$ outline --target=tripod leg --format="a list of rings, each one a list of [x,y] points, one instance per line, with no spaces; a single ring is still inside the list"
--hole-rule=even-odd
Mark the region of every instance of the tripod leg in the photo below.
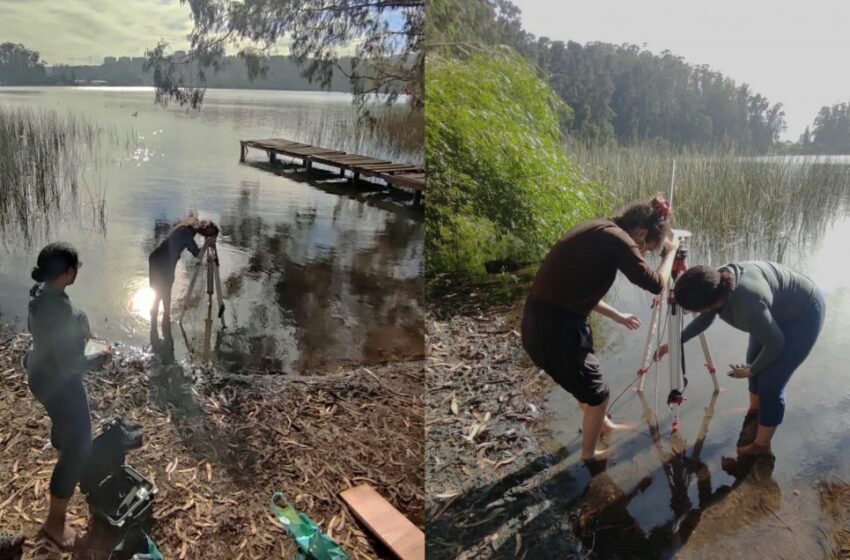
[[[670,387],[670,392],[668,396],[668,404],[671,408],[673,415],[672,431],[677,433],[679,425],[679,406],[683,400],[682,357],[681,333],[683,328],[683,314],[681,309],[675,303],[669,304],[670,322],[671,327],[668,332],[668,344],[670,361],[669,365]]]
[[[194,272],[188,288],[185,294],[181,307],[181,312],[180,321],[181,323],[188,307],[188,302],[192,292],[205,256],[208,248],[204,247],[198,258]]]
[[[638,392],[642,392],[645,379],[645,374],[649,371],[652,358],[653,350],[652,346],[653,338],[656,333],[656,329],[658,328],[660,311],[662,304],[661,302],[653,307],[645,345],[644,356],[641,367],[636,374],[641,377],[638,386]]]
[[[215,278],[215,288],[217,296],[218,310],[218,316],[221,321],[223,328],[226,328],[224,315],[225,307],[223,299],[220,275],[220,268],[216,257],[214,274]]]
[[[710,350],[707,341],[705,334],[701,332],[699,338],[705,359],[705,365],[712,378],[715,394],[719,392],[720,388],[716,376],[716,370]]]

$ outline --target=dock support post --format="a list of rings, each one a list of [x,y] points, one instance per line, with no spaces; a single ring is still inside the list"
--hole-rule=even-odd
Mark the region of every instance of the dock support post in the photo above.
[[[414,203],[415,206],[419,206],[421,204],[422,200],[422,191],[418,190],[415,192]]]
[[[304,162],[304,166],[307,172],[310,172],[312,169],[312,165],[313,163],[311,158],[307,158],[305,157],[303,161]]]
[[[276,161],[276,154],[274,151],[270,150],[266,153],[268,153],[269,160],[269,164],[273,166]]]
[[[240,163],[244,163],[245,161],[246,153],[247,149],[245,144],[244,142],[240,142]]]

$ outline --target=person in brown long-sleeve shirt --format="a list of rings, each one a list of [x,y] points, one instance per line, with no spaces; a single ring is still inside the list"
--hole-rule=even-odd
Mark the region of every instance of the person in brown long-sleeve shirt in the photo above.
[[[651,202],[632,205],[619,216],[588,221],[573,227],[552,247],[537,272],[525,306],[522,324],[523,345],[533,362],[576,398],[584,412],[581,458],[587,460],[604,458],[604,452],[596,449],[600,435],[622,427],[610,421],[605,415],[610,393],[600,374],[600,365],[594,354],[592,333],[588,320],[591,311],[595,311],[633,330],[639,328],[641,322],[634,315],[620,312],[605,303],[602,299],[612,285],[619,270],[634,284],[654,294],[660,294],[668,282],[679,241],[668,239],[670,205],[659,194]],[[657,270],[652,270],[642,255],[663,247],[663,259]]]

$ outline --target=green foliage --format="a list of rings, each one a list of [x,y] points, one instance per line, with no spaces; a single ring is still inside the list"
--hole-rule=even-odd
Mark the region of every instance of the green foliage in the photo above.
[[[692,65],[667,50],[657,55],[633,45],[616,45],[594,42],[584,45],[574,42],[552,41],[544,37],[538,38],[522,29],[519,9],[508,0],[435,0],[428,3],[427,43],[443,55],[463,58],[477,45],[506,45],[535,63],[564,102],[574,110],[574,118],[565,129],[570,135],[590,144],[603,145],[612,142],[627,144],[650,141],[667,143],[672,146],[719,146],[763,154],[771,149],[786,126],[782,104],[770,104],[767,99],[704,65]]]
[[[534,38],[522,29],[519,9],[508,0],[429,0],[426,4],[426,38],[431,50],[447,56],[465,56],[477,45],[509,45],[528,58],[535,52],[528,45]]]
[[[429,273],[467,274],[481,272],[483,262],[509,258],[519,261],[539,259],[556,239],[571,225],[595,215],[607,205],[597,184],[587,181],[562,148],[559,115],[570,111],[537,73],[533,65],[508,48],[474,52],[463,60],[430,55],[427,67],[426,162],[429,172],[428,203],[426,210],[426,243]]]
[[[38,52],[27,49],[24,45],[7,42],[0,45],[0,84],[13,85],[20,85],[41,84],[46,82],[45,62],[41,60]]]
[[[829,154],[850,154],[850,103],[840,103],[829,107],[823,107],[819,112],[815,120],[811,136],[813,137],[812,146],[816,153]]]
[[[604,43],[589,43],[583,46],[574,42],[549,41],[543,37],[536,44],[538,64],[550,75],[553,87],[565,102],[575,109],[575,119],[570,131],[572,135],[594,144],[615,140],[622,144],[662,140],[674,146],[724,146],[757,153],[766,153],[778,139],[785,127],[782,104],[771,105],[767,99],[704,65],[694,66],[667,51],[657,55],[633,45],[616,46]]]
[[[342,72],[350,82],[357,103],[362,108],[378,94],[388,105],[404,94],[414,108],[421,107],[424,96],[424,0],[378,0],[366,2],[358,0],[181,0],[181,4],[189,4],[194,25],[190,38],[191,50],[185,57],[169,52],[167,43],[161,42],[146,52],[146,70],[153,72],[157,102],[173,101],[199,108],[202,103],[209,71],[220,71],[227,51],[237,51],[251,79],[265,75],[269,55],[284,42],[291,56],[299,65],[304,76],[326,88],[330,86],[336,73]],[[341,52],[353,48],[354,54],[343,68]]]

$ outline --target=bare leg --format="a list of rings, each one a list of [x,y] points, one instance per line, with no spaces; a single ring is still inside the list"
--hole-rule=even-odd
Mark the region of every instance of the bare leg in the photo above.
[[[759,407],[759,398],[757,394],[750,392],[749,397],[750,404],[749,405],[749,412],[758,411]]]
[[[70,549],[73,547],[76,537],[76,533],[71,527],[66,524],[66,513],[70,498],[66,499],[60,499],[51,495],[50,498],[48,515],[43,527],[44,532],[53,540],[63,548]]]
[[[170,323],[171,317],[171,289],[170,286],[167,290],[163,290],[162,298],[163,304],[163,324]]]
[[[603,427],[607,405],[609,398],[607,398],[597,406],[581,405],[584,412],[583,422],[582,426],[583,430],[583,436],[581,456],[582,460],[600,459],[606,456],[606,451],[602,450],[596,450],[596,446]]]
[[[760,424],[759,423],[753,444],[739,448],[739,454],[744,455],[765,455],[770,454],[771,450],[770,446],[772,438],[777,428],[776,426],[767,427]]]
[[[741,448],[746,447],[753,443],[756,437],[758,421],[759,403],[759,398],[757,394],[749,393],[749,407],[744,419],[741,431],[738,438],[737,447]]]
[[[158,315],[161,298],[159,291],[156,291],[154,301],[151,310],[151,315],[152,323],[156,321]]]
[[[606,436],[614,431],[627,430],[631,430],[635,428],[636,424],[615,423],[605,414],[601,430],[601,434]],[[590,406],[584,403],[579,403],[582,410],[586,413],[589,407]]]

